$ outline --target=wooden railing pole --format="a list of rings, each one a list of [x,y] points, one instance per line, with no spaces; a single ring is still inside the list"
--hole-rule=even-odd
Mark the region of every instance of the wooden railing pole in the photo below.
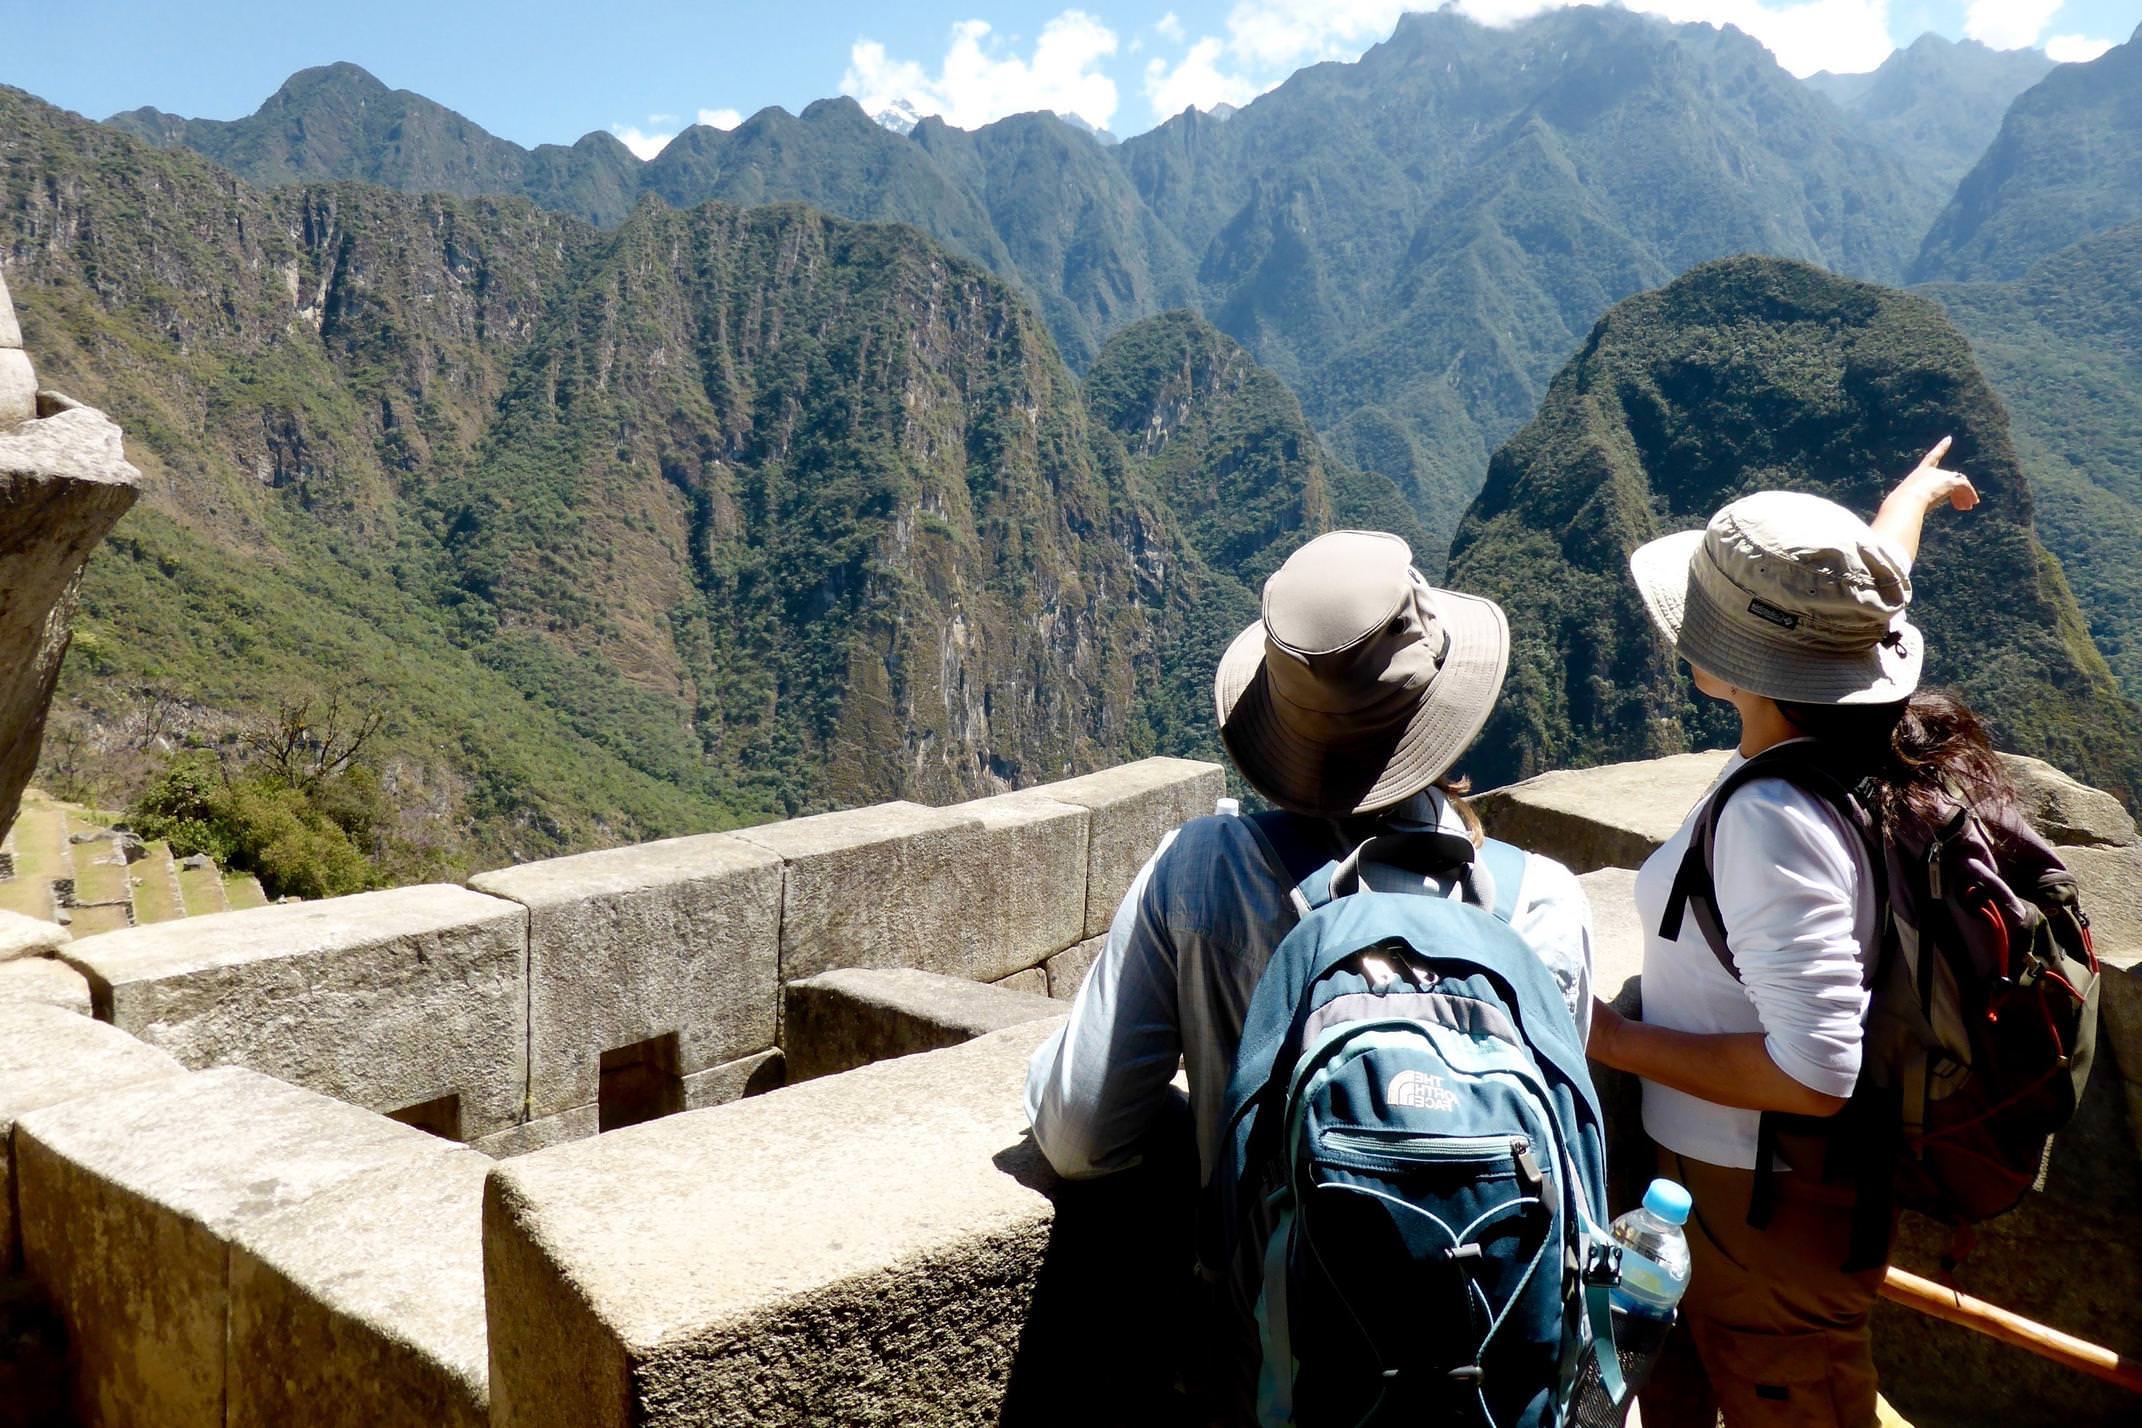
[[[2142,1366],[2108,1349],[2035,1322],[2000,1307],[1893,1266],[1889,1268],[1881,1293],[1888,1300],[2028,1350],[2065,1367],[2081,1371],[2136,1393],[2142,1393]]]

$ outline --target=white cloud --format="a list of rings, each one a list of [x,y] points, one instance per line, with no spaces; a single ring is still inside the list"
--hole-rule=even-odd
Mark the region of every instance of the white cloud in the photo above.
[[[614,123],[609,126],[612,133],[632,152],[642,160],[650,160],[657,156],[675,136],[673,132],[646,132],[635,126],[628,126]]]
[[[2087,63],[2100,57],[2115,46],[2115,40],[2071,34],[2051,37],[2045,42],[2044,49],[2048,57],[2059,63]]]
[[[1191,106],[1206,110],[1222,102],[1240,106],[1256,96],[1263,88],[1242,74],[1225,72],[1220,66],[1223,44],[1218,38],[1204,37],[1193,44],[1181,60],[1172,66],[1159,58],[1147,62],[1143,88],[1156,118],[1172,116]]]
[[[1153,27],[1156,34],[1163,39],[1179,44],[1184,40],[1186,32],[1180,19],[1175,12],[1169,10]]]
[[[1965,13],[1964,28],[1966,36],[1997,49],[2023,48],[2035,44],[2066,0],[1972,0]]]
[[[1704,22],[1733,25],[1769,48],[1781,66],[1802,77],[1819,71],[1862,72],[1879,66],[1892,52],[1888,0],[1803,0],[1799,3],[1774,4],[1756,0],[1631,0],[1631,8],[1679,22]]]
[[[711,109],[705,108],[698,109],[696,117],[697,123],[722,130],[735,129],[743,120],[743,115],[735,108],[724,107]]]
[[[841,86],[872,115],[905,103],[921,115],[937,114],[956,127],[973,128],[1009,114],[1039,109],[1075,114],[1097,127],[1106,128],[1114,116],[1119,98],[1114,80],[1097,69],[1100,62],[1118,51],[1117,35],[1094,16],[1076,9],[1063,11],[1044,25],[1027,59],[991,39],[992,26],[976,18],[954,24],[948,48],[934,75],[917,61],[893,58],[881,43],[866,38],[855,41]]]
[[[1299,67],[1327,60],[1350,60],[1389,35],[1405,12],[1437,8],[1443,0],[1237,0],[1226,18],[1224,35],[1202,35],[1174,62],[1148,61],[1143,88],[1159,120],[1187,104],[1240,103],[1276,85]],[[1891,0],[1621,0],[1628,8],[1674,21],[1734,25],[1770,49],[1785,69],[1802,76],[1824,69],[1851,73],[1876,68],[1893,50],[1889,24]],[[1582,0],[1453,0],[1458,12],[1485,25],[1504,27]],[[2058,6],[2063,0],[1975,0],[1976,7]],[[1154,29],[1165,36],[1172,14]]]

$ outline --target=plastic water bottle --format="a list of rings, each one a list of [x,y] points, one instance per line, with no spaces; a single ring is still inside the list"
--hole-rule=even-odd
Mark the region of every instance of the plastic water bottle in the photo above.
[[[1224,796],[1216,799],[1215,814],[1222,816],[1239,816],[1241,807],[1239,799]]]
[[[1619,1409],[1611,1403],[1599,1379],[1596,1359],[1586,1355],[1575,1402],[1575,1423],[1584,1428],[1610,1428],[1623,1422],[1634,1393],[1645,1382],[1670,1329],[1690,1275],[1690,1253],[1683,1229],[1692,1203],[1686,1188],[1663,1178],[1652,1181],[1640,1207],[1614,1220],[1608,1232],[1622,1248],[1621,1281],[1610,1293],[1615,1346],[1622,1376],[1631,1396]]]

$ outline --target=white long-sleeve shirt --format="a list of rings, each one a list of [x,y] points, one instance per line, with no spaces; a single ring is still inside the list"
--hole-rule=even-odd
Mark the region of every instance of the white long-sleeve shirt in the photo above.
[[[1679,937],[1669,942],[1657,932],[1696,820],[1706,816],[1709,794],[1637,874],[1636,903],[1646,928],[1642,1017],[1647,1023],[1698,1033],[1762,1032],[1770,1058],[1798,1083],[1831,1096],[1850,1096],[1860,1069],[1863,1018],[1868,1005],[1863,958],[1874,944],[1878,921],[1874,875],[1861,839],[1827,803],[1783,780],[1764,778],[1736,790],[1721,814],[1712,855],[1717,908],[1740,981],[1720,965],[1693,917],[1684,918]],[[1648,1081],[1643,1086],[1644,1129],[1656,1143],[1693,1159],[1728,1168],[1754,1168],[1759,1112],[1716,1104]],[[1721,780],[1746,761],[1736,754],[1719,775]]]

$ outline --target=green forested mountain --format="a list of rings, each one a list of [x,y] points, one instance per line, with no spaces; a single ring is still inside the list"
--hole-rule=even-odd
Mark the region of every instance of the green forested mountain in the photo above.
[[[235,121],[188,119],[145,107],[113,116],[106,122],[162,148],[184,147],[205,155],[257,187],[336,180],[362,181],[409,191],[473,196],[522,194],[548,208],[607,224],[621,220],[640,192],[639,160],[611,135],[593,132],[572,146],[544,145],[531,151],[497,137],[451,109],[409,91],[391,89],[358,66],[337,62],[296,73],[252,115]]]
[[[2062,65],[2011,105],[1994,142],[1931,225],[1911,270],[1912,281],[1995,281],[2020,277],[2036,262],[2090,236],[2142,217],[2142,28],[2133,38],[2090,63]]]
[[[1105,417],[1093,414],[1036,317],[1004,284],[907,228],[849,224],[800,207],[641,207],[608,232],[513,200],[462,200],[346,184],[256,190],[188,153],[166,152],[0,89],[0,251],[45,380],[112,410],[149,478],[145,499],[90,567],[59,715],[112,771],[176,729],[214,744],[287,690],[343,687],[391,715],[381,750],[389,793],[449,867],[903,794],[942,799],[1207,739],[1202,690],[1166,677],[1239,617],[1247,568],[1216,576],[1162,491],[1218,488],[1252,462],[1261,491],[1311,529],[1330,523],[1339,493],[1396,508],[1396,492],[1332,471],[1286,390],[1217,333],[1178,323],[1196,357],[1122,333]],[[1115,424],[1166,409],[1171,439],[1127,450]],[[136,712],[179,709],[148,734]]]
[[[2045,258],[2014,283],[1934,284],[1920,290],[1941,304],[1970,339],[1979,364],[2007,403],[2017,450],[2031,479],[2041,536],[2062,562],[2095,638],[2131,698],[2142,699],[2142,221],[2133,222]]]
[[[1153,313],[1193,305],[1197,295],[1192,255],[1146,204],[1111,151],[1069,123],[1046,113],[1015,115],[973,131],[958,130],[933,117],[920,121],[908,137],[966,192],[975,196],[1007,249],[1011,265],[1030,289],[1068,359],[1083,369],[1109,333]]]
[[[907,222],[1026,288],[1073,365],[1083,365],[1120,326],[1188,302],[1301,392],[1309,416],[1351,465],[1385,474],[1410,496],[1431,537],[1431,561],[1478,483],[1490,449],[1529,415],[1556,366],[1608,304],[1706,259],[1750,250],[1798,257],[1883,281],[1899,278],[1948,185],[1895,156],[1741,33],[1585,7],[1491,29],[1451,13],[1413,14],[1357,63],[1313,66],[1225,120],[1191,111],[1121,145],[1105,146],[1050,115],[1021,115],[967,134],[927,120],[905,138],[873,123],[849,100],[822,101],[796,117],[768,109],[732,132],[692,127],[637,173],[634,188],[677,204],[798,200],[846,217]],[[437,186],[434,173],[493,174],[492,187],[608,223],[630,207],[614,144],[535,151],[516,169],[486,135],[457,166],[406,139],[391,146],[352,114],[402,106],[427,136],[467,122],[340,66],[299,77],[258,116],[215,127],[132,114],[114,122],[219,157],[260,182],[356,177],[403,186]],[[353,137],[294,143],[291,113],[311,104],[303,130]]]
[[[1302,391],[1306,408],[1343,456],[1396,478],[1437,533],[1447,532],[1477,484],[1489,450],[1529,415],[1553,370],[1607,305],[1708,258],[1744,251],[1781,253],[1884,279],[1900,274],[1921,224],[1910,215],[1940,200],[1737,30],[1672,25],[1610,9],[1569,9],[1496,30],[1449,13],[1413,14],[1357,63],[1309,68],[1223,122],[1187,114],[1117,149],[1153,208],[1198,256],[1204,310]]]
[[[1915,618],[1929,635],[1929,679],[1954,685],[1991,717],[2001,739],[2126,794],[2142,788],[2142,716],[2122,698],[2058,565],[2033,532],[2034,502],[1999,402],[1973,364],[1967,344],[1931,301],[1785,262],[1750,258],[1712,263],[1612,309],[1554,381],[1537,417],[1499,452],[1458,536],[1449,579],[1502,600],[1519,631],[1503,703],[1479,743],[1473,775],[1491,780],[1568,764],[1714,745],[1730,735],[1724,706],[1697,697],[1644,616],[1626,571],[1627,553],[1657,534],[1700,526],[1721,504],[1760,488],[1811,490],[1871,514],[1887,487],[1944,434],[1955,437],[1948,464],[1971,474],[1985,500],[1970,516],[1934,518],[1915,573]]]
[[[1952,41],[1931,32],[1895,52],[1876,70],[1859,74],[1817,73],[1805,81],[1863,124],[1865,132],[1948,194],[1980,158],[1996,136],[2009,103],[2049,74],[2055,63],[2039,49],[1994,50],[1974,40]]]

